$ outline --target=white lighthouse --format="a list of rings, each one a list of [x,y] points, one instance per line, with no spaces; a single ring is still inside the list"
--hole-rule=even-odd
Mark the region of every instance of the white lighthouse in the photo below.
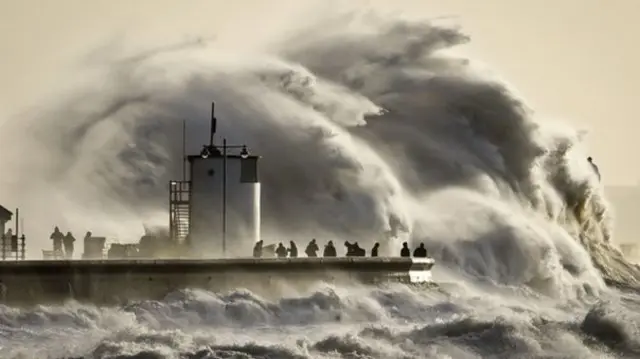
[[[225,138],[220,146],[213,143],[216,126],[213,104],[212,111],[210,143],[204,146],[200,154],[187,156],[189,167],[189,180],[181,182],[172,181],[172,186],[181,188],[184,194],[172,194],[172,200],[179,197],[181,201],[176,200],[172,212],[172,234],[176,240],[184,240],[189,248],[190,256],[198,258],[216,258],[250,256],[254,243],[260,239],[260,200],[261,196],[258,166],[259,157],[248,153],[246,145],[228,145]]]

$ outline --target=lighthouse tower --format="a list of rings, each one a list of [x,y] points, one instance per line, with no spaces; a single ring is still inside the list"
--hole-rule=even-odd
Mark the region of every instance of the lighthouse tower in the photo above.
[[[214,115],[214,105],[212,104],[210,143],[204,146],[200,154],[187,156],[189,167],[189,180],[181,183],[173,181],[171,186],[181,188],[186,194],[182,196],[182,218],[178,215],[180,211],[174,211],[171,218],[174,238],[183,235],[182,239],[189,248],[190,256],[197,258],[219,258],[245,256],[250,256],[252,248],[260,238],[260,201],[261,195],[258,168],[259,156],[249,154],[246,145],[228,145],[224,138],[221,145],[214,145],[214,136],[216,129],[216,119]],[[187,229],[181,231],[180,227]]]

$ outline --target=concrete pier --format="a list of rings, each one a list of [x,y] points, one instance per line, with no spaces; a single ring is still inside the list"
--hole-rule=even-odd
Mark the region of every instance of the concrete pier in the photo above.
[[[352,257],[348,258],[247,258],[204,260],[183,259],[145,260],[86,260],[68,261],[58,260],[8,261],[0,262],[0,301],[5,304],[20,306],[61,302],[70,299],[98,304],[113,304],[139,300],[160,299],[172,291],[188,288],[216,291],[243,288],[265,295],[294,288],[302,290],[321,281],[343,285],[374,284],[386,282],[427,283],[431,281],[431,271],[434,261],[429,258],[383,258]]]

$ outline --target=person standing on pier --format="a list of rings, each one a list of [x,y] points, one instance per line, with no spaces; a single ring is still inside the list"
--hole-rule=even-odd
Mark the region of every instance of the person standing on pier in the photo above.
[[[256,258],[260,258],[262,257],[263,249],[263,240],[259,240],[254,246],[253,251],[253,257]]]
[[[309,257],[317,257],[317,252],[319,249],[319,248],[316,242],[316,240],[314,237],[308,245],[305,250],[306,255]]]
[[[287,251],[286,246],[285,248],[281,242],[280,242],[276,250],[276,254],[278,258],[285,258],[287,255]]]
[[[290,246],[288,250],[289,254],[289,257],[294,258],[298,256],[298,250],[296,245],[294,241],[290,241]]]
[[[72,232],[66,232],[68,233],[64,236],[63,241],[65,252],[65,256],[68,260],[73,258],[74,246],[75,239],[71,233]]]
[[[401,257],[409,257],[411,256],[411,252],[408,246],[408,244],[407,242],[403,242],[401,252]]]
[[[345,241],[344,245],[346,249],[345,257],[350,257],[355,255],[354,250],[354,245],[347,241]]]
[[[419,258],[426,258],[427,256],[427,251],[425,247],[424,243],[420,243],[419,247],[414,250],[414,257]]]
[[[379,246],[380,246],[378,242],[376,242],[373,247],[371,251],[371,257],[378,257]]]
[[[64,236],[60,231],[58,227],[56,226],[53,233],[51,234],[50,238],[53,242],[53,246],[54,256],[57,257],[61,257],[63,253],[62,244]]]
[[[332,241],[329,241],[327,245],[325,245],[323,255],[323,257],[336,257],[337,253],[336,254],[336,249],[334,246]]]

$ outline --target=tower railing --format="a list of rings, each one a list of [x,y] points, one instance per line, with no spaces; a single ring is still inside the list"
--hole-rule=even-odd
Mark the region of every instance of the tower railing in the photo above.
[[[170,181],[170,196],[169,200],[170,208],[170,236],[173,241],[182,242],[185,240],[189,232],[190,216],[190,181]]]

